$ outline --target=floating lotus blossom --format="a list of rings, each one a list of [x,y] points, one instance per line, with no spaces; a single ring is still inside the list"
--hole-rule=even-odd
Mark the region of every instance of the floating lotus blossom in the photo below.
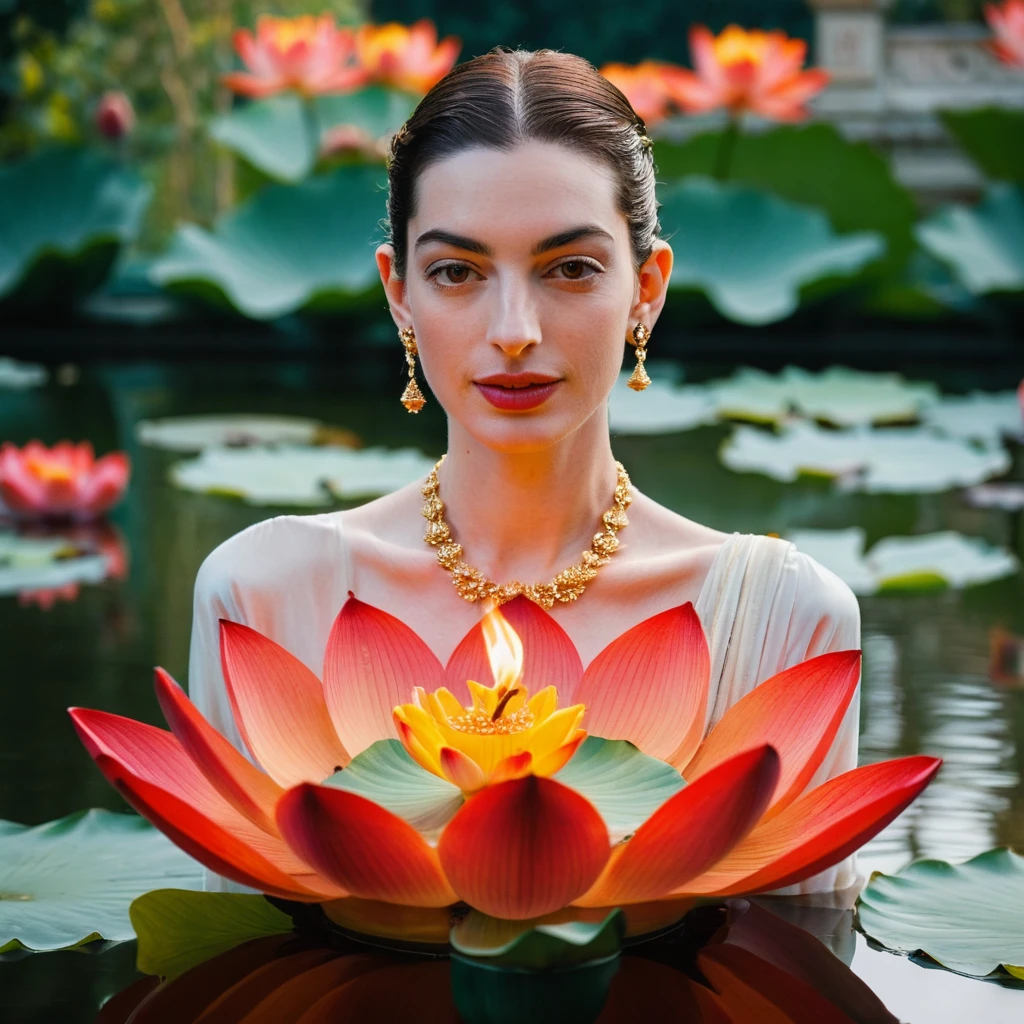
[[[286,91],[294,91],[306,96],[347,91],[365,84],[367,74],[355,61],[355,32],[351,29],[337,26],[330,14],[318,16],[306,15],[290,19],[266,15],[258,17],[255,35],[246,29],[239,29],[234,36],[235,49],[249,71],[222,75],[222,83],[235,92],[253,98],[263,98]]]
[[[636,113],[649,129],[670,115],[675,81],[682,75],[688,74],[685,70],[674,65],[651,60],[646,60],[634,66],[616,63],[608,64],[601,68],[601,74],[610,81],[625,95]]]
[[[109,91],[102,96],[97,106],[95,114],[95,122],[97,129],[103,137],[113,140],[119,139],[131,133],[135,123],[134,109],[127,95],[120,91]]]
[[[749,112],[777,121],[796,121],[807,115],[804,103],[824,89],[830,80],[827,72],[821,69],[803,70],[807,47],[805,41],[792,38],[779,31],[746,30],[731,24],[717,38],[704,26],[697,25],[690,30],[690,46],[695,72],[681,70],[671,78],[673,99],[688,113],[698,113],[724,107],[734,116]]]
[[[68,518],[86,520],[101,517],[122,498],[128,483],[130,468],[128,457],[124,452],[113,452],[96,459],[90,442],[75,444],[65,440],[49,449],[37,441],[31,441],[22,448],[6,442],[0,449],[0,510],[22,519]]]
[[[392,22],[380,25],[364,25],[359,28],[356,38],[356,49],[360,65],[370,76],[373,81],[413,93],[424,94],[452,69],[462,46],[458,38],[449,36],[439,42],[436,27],[430,19],[422,19],[410,26]]]
[[[984,15],[994,34],[994,38],[991,44],[992,50],[1000,60],[1009,65],[1024,69],[1024,0],[1007,0],[1002,4],[988,3],[984,8]]]
[[[735,704],[704,738],[711,661],[703,630],[691,604],[655,615],[612,641],[583,672],[576,648],[552,618],[522,597],[488,613],[443,666],[419,637],[400,620],[349,596],[328,639],[322,682],[293,655],[248,626],[221,621],[222,666],[236,725],[258,768],[207,723],[165,671],[156,670],[157,695],[172,732],[101,711],[71,709],[77,731],[102,771],[134,807],[201,863],[228,878],[275,896],[324,905],[330,918],[357,930],[445,939],[450,905],[461,901],[492,917],[520,921],[574,908],[625,908],[633,930],[648,930],[652,914],[685,900],[770,890],[811,876],[847,856],[893,820],[925,786],[940,765],[934,757],[916,756],[854,769],[808,791],[807,786],[829,750],[858,685],[860,656],[856,650],[825,654],[780,672]]]

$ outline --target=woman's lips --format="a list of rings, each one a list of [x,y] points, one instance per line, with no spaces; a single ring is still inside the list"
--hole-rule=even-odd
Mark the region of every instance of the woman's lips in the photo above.
[[[493,406],[499,409],[509,411],[522,411],[535,408],[547,400],[561,383],[560,379],[534,373],[522,373],[518,374],[497,374],[474,381],[475,385],[484,398]]]

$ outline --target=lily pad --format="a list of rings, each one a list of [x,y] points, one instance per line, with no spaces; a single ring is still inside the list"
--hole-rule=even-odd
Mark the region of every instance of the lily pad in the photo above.
[[[859,526],[841,530],[791,530],[788,537],[799,549],[838,575],[857,594],[866,595],[884,591],[931,589],[936,586],[962,588],[986,583],[1019,572],[1019,563],[1014,555],[979,538],[965,536],[954,531],[907,537],[889,537],[880,541],[865,555],[865,532]]]
[[[793,413],[841,427],[890,423],[916,419],[923,408],[938,400],[938,389],[931,382],[909,382],[899,373],[870,373],[837,366],[816,373],[789,365],[780,374],[770,374],[757,369],[741,368],[730,378],[709,384],[719,417],[777,424]]]
[[[72,948],[100,939],[126,941],[136,937],[129,918],[130,903],[144,892],[167,885],[198,890],[202,885],[202,868],[141,817],[90,809],[35,827],[4,821],[0,834],[0,953],[18,949],[38,951]]]
[[[138,938],[137,968],[142,973],[174,978],[195,966],[251,939],[292,932],[292,918],[275,907],[264,896],[237,893],[199,892],[177,889],[159,889],[140,896],[130,906],[131,923]]]
[[[426,475],[435,462],[413,449],[368,448],[357,451],[330,446],[288,446],[269,448],[207,448],[197,458],[177,463],[170,471],[171,481],[182,489],[236,497],[250,504],[312,507],[332,505],[335,501],[370,497],[387,493]]]
[[[922,415],[923,422],[942,434],[992,446],[998,445],[1007,437],[1019,437],[1024,431],[1024,417],[1017,391],[991,392],[973,391],[969,394],[961,396],[946,395],[938,402],[924,409]]]
[[[330,427],[316,420],[294,417],[241,414],[213,416],[187,416],[141,421],[136,428],[136,436],[141,443],[166,450],[184,453],[196,453],[213,446],[231,448],[278,444],[312,444],[327,440],[336,443],[344,439],[354,448],[359,440],[354,434],[341,428]]]
[[[626,919],[622,909],[614,909],[609,913],[604,909],[590,910],[571,908],[547,918],[530,921],[519,921],[492,918],[474,909],[452,929],[450,939],[453,949],[465,956],[484,959],[490,964],[536,971],[556,969],[606,958],[621,950],[626,928]]]
[[[291,93],[249,103],[238,109],[213,119],[210,126],[211,136],[268,175],[280,181],[294,183],[308,176],[316,164],[324,134],[339,125],[351,125],[365,130],[371,138],[378,139],[393,134],[410,115],[415,106],[416,99],[407,93],[381,87],[372,87],[350,93],[317,97],[307,106],[301,98]]]
[[[370,245],[380,236],[379,221],[383,211],[385,179],[381,168],[348,166],[295,185],[271,185],[220,219],[211,233],[191,223],[179,228],[167,251],[150,266],[150,279],[157,285],[205,297],[218,297],[245,315],[257,319],[272,319],[306,308],[338,308],[367,299],[380,284]]]
[[[629,435],[662,434],[689,430],[715,421],[714,401],[707,388],[700,385],[677,386],[654,379],[642,394],[633,391],[626,386],[629,374],[621,374],[609,395],[609,421],[611,430],[616,433]]]
[[[417,830],[429,836],[437,834],[463,804],[464,798],[460,789],[421,767],[406,751],[398,740],[379,740],[359,754],[342,770],[329,777],[324,784],[366,797],[412,824]]]
[[[55,590],[73,584],[102,582],[108,574],[108,561],[103,555],[84,551],[79,545],[63,537],[26,537],[13,531],[1,531],[0,536],[0,596],[8,596],[26,591]]]
[[[635,831],[662,804],[685,786],[685,782],[677,770],[668,764],[645,754],[628,741],[588,736],[571,760],[554,777],[558,781],[582,794],[596,807],[607,825],[612,844]]]
[[[1024,185],[1024,110],[990,106],[965,110],[947,110],[938,112],[942,122],[961,147],[989,178]]]
[[[929,493],[970,486],[1006,472],[1012,461],[1004,449],[972,445],[955,438],[941,437],[926,427],[879,429],[826,430],[808,421],[796,420],[775,433],[747,426],[739,426],[720,451],[721,462],[734,471],[759,472],[781,481],[792,482],[802,474],[836,479],[843,490],[873,493]]]
[[[824,212],[742,186],[717,183],[710,179],[693,177],[671,185],[662,191],[660,217],[676,255],[670,287],[704,293],[720,313],[740,323],[756,325],[784,319],[798,308],[802,287],[824,280],[852,277],[885,252],[885,237],[873,231],[836,236]]]
[[[93,151],[81,149],[55,149],[42,151],[16,163],[0,168],[0,297],[16,295],[18,302],[35,305],[68,299],[75,301],[97,288],[106,277],[120,248],[136,239],[151,190],[133,169]]]
[[[4,357],[0,357],[0,389],[23,390],[46,384],[48,373],[44,365],[19,361]]]
[[[860,928],[872,939],[891,950],[910,954],[922,952],[951,971],[978,977],[988,976],[1001,966],[1013,976],[1024,980],[1024,859],[1009,849],[997,848],[957,865],[938,860],[920,860],[893,875],[875,874],[859,898],[857,912]]]
[[[972,208],[960,205],[947,206],[916,227],[918,241],[928,251],[952,267],[963,284],[972,294],[1011,293],[1024,291],[1024,190],[1009,184],[995,184],[990,187],[981,203]]]

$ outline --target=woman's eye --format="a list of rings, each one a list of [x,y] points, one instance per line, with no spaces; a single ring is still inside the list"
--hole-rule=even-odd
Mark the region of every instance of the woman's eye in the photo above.
[[[469,281],[474,271],[466,265],[456,264],[447,264],[429,271],[429,275],[441,287],[461,285]]]
[[[557,265],[554,269],[563,279],[572,280],[580,280],[590,276],[597,272],[595,267],[587,261],[579,260],[569,260]]]

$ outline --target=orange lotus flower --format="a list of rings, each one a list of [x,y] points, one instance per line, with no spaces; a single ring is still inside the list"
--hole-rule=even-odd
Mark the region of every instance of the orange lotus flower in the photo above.
[[[109,453],[97,460],[90,442],[74,443],[63,441],[49,449],[37,441],[31,441],[21,449],[9,442],[0,447],[0,509],[22,519],[68,518],[86,520],[101,517],[121,499],[127,487],[130,470],[128,456],[122,452]]]
[[[349,597],[332,627],[321,681],[292,655],[248,626],[222,621],[222,660],[228,693],[241,736],[262,772],[207,723],[166,673],[157,669],[157,694],[172,732],[96,710],[71,709],[78,733],[105,775],[137,810],[205,866],[268,894],[301,901],[333,901],[325,910],[335,921],[384,934],[407,934],[420,913],[448,925],[448,907],[460,900],[493,917],[523,921],[564,909],[626,907],[640,929],[651,904],[769,890],[811,876],[847,856],[899,814],[934,775],[940,762],[924,755],[865,766],[805,791],[831,746],[858,684],[858,651],[825,654],[788,669],[753,689],[703,737],[711,661],[701,625],[690,603],[654,616],[615,639],[585,671],[566,633],[539,607],[519,598],[502,609],[523,645],[519,648],[497,610],[469,633],[444,667],[421,639],[398,619]],[[549,686],[539,708],[514,691],[533,680]],[[580,705],[585,709],[586,739],[576,729]],[[495,689],[466,684],[491,676]],[[567,745],[578,744],[566,764],[561,756]],[[529,763],[497,770],[517,756]],[[508,729],[488,727],[512,715]]]
[[[991,45],[993,51],[1001,61],[1012,66],[1024,69],[1024,0],[1007,0],[1002,4],[987,4],[984,9],[985,17],[994,34],[994,38]]]
[[[677,66],[662,62],[647,60],[633,66],[615,63],[605,65],[601,70],[601,74],[610,81],[626,96],[637,115],[642,119],[647,127],[652,127],[669,116],[677,79],[689,73]]]
[[[690,46],[695,72],[683,70],[671,78],[673,99],[687,112],[700,113],[723,107],[736,116],[748,111],[773,120],[794,121],[806,117],[805,103],[829,83],[829,74],[821,69],[802,70],[806,54],[806,43],[778,31],[746,30],[731,24],[717,38],[704,26],[694,26],[690,32]]]
[[[461,42],[458,38],[450,36],[439,42],[436,27],[430,19],[422,19],[410,26],[394,23],[360,26],[356,38],[356,50],[360,64],[375,82],[423,95],[452,69],[461,48]]]
[[[264,15],[258,18],[255,36],[244,28],[234,34],[234,47],[249,71],[222,75],[222,83],[235,92],[253,98],[262,98],[290,90],[305,96],[347,91],[365,83],[367,75],[355,62],[355,32],[351,29],[337,26],[332,16],[325,14],[318,17],[307,15],[290,19]]]

